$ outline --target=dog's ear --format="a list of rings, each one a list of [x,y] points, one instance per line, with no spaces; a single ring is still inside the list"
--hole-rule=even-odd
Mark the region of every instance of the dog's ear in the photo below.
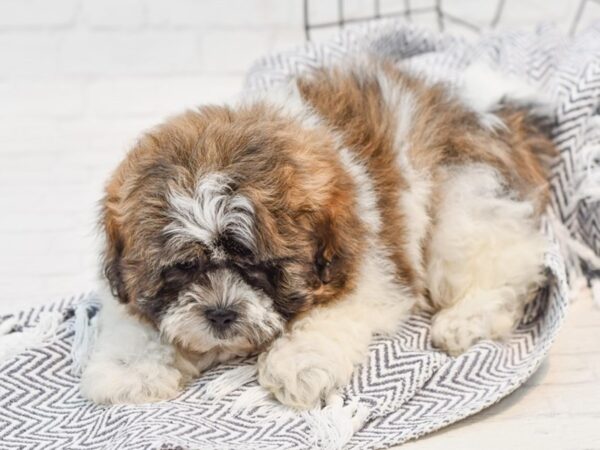
[[[333,279],[333,271],[332,262],[333,258],[325,256],[326,254],[326,249],[319,249],[315,257],[315,270],[322,284],[329,284]]]
[[[103,271],[104,275],[108,281],[113,295],[122,303],[127,303],[129,300],[123,277],[123,265],[122,261],[123,257],[124,243],[119,224],[114,210],[109,199],[105,199],[102,211],[102,217],[101,224],[104,232],[105,242],[105,246],[103,254]]]
[[[327,286],[330,293],[346,287],[349,280],[349,276],[354,273],[357,266],[358,257],[361,253],[361,246],[363,230],[362,224],[356,215],[354,201],[347,189],[340,189],[333,193],[329,202],[322,207],[314,223],[316,242],[314,260],[314,266],[315,274],[322,286]]]
[[[314,265],[315,271],[321,283],[326,285],[339,281],[343,271],[344,261],[346,253],[343,247],[343,242],[340,241],[340,233],[333,218],[329,215],[320,220],[316,228],[317,241],[316,252],[314,258]]]

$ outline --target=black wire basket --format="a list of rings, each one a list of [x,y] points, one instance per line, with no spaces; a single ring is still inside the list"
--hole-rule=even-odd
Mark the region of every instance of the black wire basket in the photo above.
[[[477,33],[483,30],[496,28],[501,22],[507,6],[507,0],[496,0],[490,18],[482,23],[475,23],[452,13],[444,6],[448,3],[438,0],[432,0],[428,6],[415,6],[411,4],[411,0],[400,0],[394,3],[394,9],[382,8],[381,0],[372,0],[372,4],[369,12],[359,17],[349,17],[346,13],[346,0],[303,0],[304,18],[304,28],[306,40],[311,40],[313,31],[327,29],[339,29],[348,24],[357,23],[382,18],[404,17],[408,22],[419,16],[428,16],[433,19],[439,31],[445,31],[449,24],[459,26],[468,31]],[[315,1],[325,2],[329,1],[334,2],[337,14],[334,20],[315,21],[311,17],[311,4]],[[569,34],[575,34],[587,10],[588,5],[593,4],[600,5],[600,0],[579,0],[579,4],[569,27]],[[480,0],[491,2],[492,0]]]

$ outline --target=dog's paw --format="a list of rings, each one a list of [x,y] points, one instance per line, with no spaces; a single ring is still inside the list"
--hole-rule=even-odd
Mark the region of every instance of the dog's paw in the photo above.
[[[265,388],[272,392],[279,401],[285,405],[299,409],[308,409],[318,406],[337,388],[346,384],[350,378],[352,371],[352,364],[348,362],[342,362],[335,352],[319,346],[308,345],[305,341],[299,342],[286,338],[280,338],[269,351],[260,355],[258,361],[258,381]]]
[[[483,327],[481,323],[481,318],[473,317],[468,319],[452,313],[450,310],[441,310],[433,319],[431,330],[431,334],[432,344],[451,355],[456,356],[462,353],[483,337]]]
[[[80,389],[83,396],[96,403],[103,404],[113,404],[128,403],[135,404],[155,402],[174,398],[179,394],[184,383],[184,378],[181,372],[173,366],[155,364],[147,361],[129,362],[118,360],[97,360],[89,362],[82,375]]]
[[[514,327],[515,323],[515,314],[504,312],[477,311],[476,313],[466,311],[456,305],[440,311],[433,318],[431,329],[431,337],[433,345],[445,351],[450,355],[455,356],[462,354],[472,346],[482,339],[502,339],[508,336]]]

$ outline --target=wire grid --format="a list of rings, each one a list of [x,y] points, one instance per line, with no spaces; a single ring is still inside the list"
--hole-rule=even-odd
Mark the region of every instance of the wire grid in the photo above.
[[[442,0],[435,0],[432,6],[426,7],[411,7],[411,0],[399,0],[402,10],[394,12],[382,13],[381,9],[380,0],[372,0],[372,14],[357,18],[351,18],[345,17],[345,0],[337,0],[337,21],[312,22],[310,18],[310,0],[303,0],[304,31],[306,40],[311,40],[311,31],[317,29],[343,28],[347,24],[367,21],[380,18],[403,17],[410,21],[414,15],[429,14],[435,14],[438,31],[444,31],[447,23],[453,23],[475,32],[479,32],[485,29],[493,29],[499,24],[506,6],[506,0],[497,0],[495,11],[488,23],[483,26],[475,24],[449,13],[444,9]],[[587,4],[592,3],[600,4],[600,0],[579,0],[577,11],[569,29],[569,34],[573,35],[577,29],[582,18]]]

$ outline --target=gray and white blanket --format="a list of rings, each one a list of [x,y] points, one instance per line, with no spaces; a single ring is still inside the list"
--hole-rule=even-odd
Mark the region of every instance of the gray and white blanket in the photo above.
[[[481,342],[459,357],[450,357],[432,348],[429,337],[429,316],[413,316],[394,337],[378,339],[372,343],[368,360],[360,367],[338,401],[324,408],[301,413],[286,409],[272,400],[257,383],[252,359],[238,361],[210,370],[173,401],[141,405],[97,406],[83,399],[78,390],[78,366],[85,358],[87,343],[93,340],[96,303],[92,294],[0,318],[0,448],[39,449],[144,449],[148,448],[219,449],[353,448],[358,449],[383,448],[413,439],[478,412],[517,389],[539,366],[561,325],[568,303],[567,273],[582,274],[577,254],[596,264],[600,242],[600,23],[570,40],[547,26],[528,32],[508,32],[484,35],[475,43],[419,29],[398,21],[383,21],[347,30],[331,41],[270,56],[258,62],[248,75],[247,90],[265,89],[296,74],[367,52],[390,59],[435,81],[458,82],[465,67],[477,60],[536,85],[553,95],[558,120],[552,135],[562,154],[553,171],[553,212],[547,222],[548,233],[556,243],[545,257],[550,280],[508,343]],[[590,264],[582,271],[594,275]]]

